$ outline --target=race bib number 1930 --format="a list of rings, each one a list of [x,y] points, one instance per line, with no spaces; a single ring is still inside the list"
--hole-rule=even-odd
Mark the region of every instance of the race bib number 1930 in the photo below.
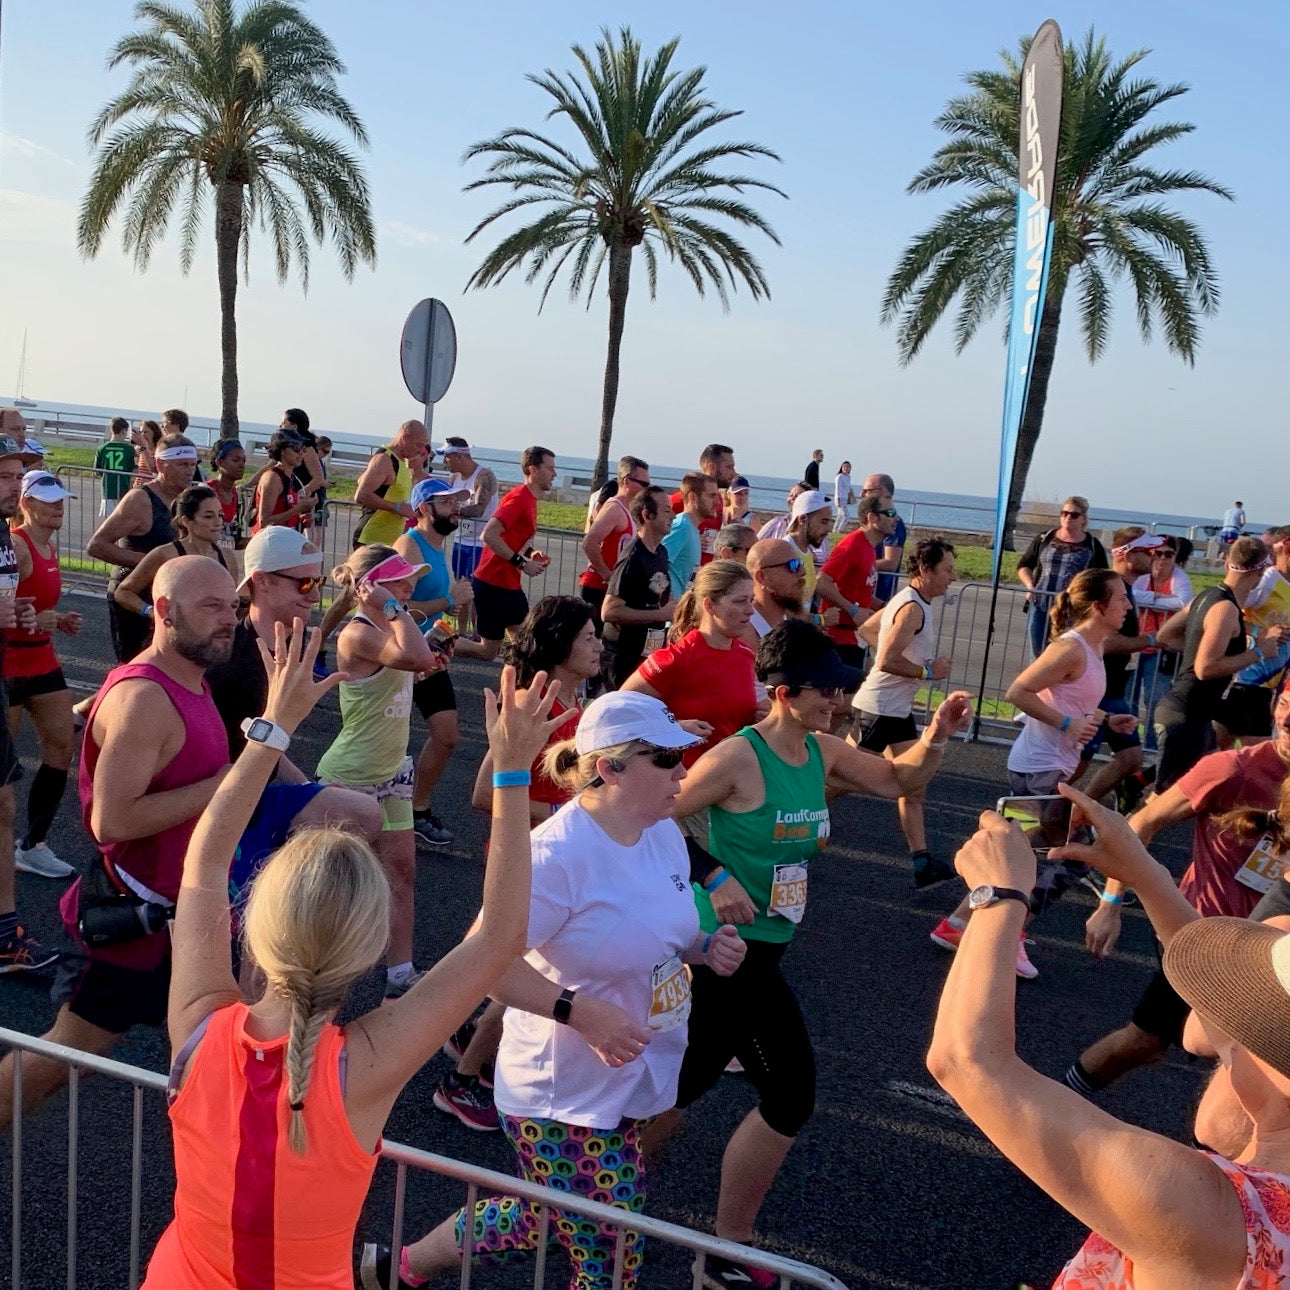
[[[775,865],[773,874],[767,913],[781,916],[796,924],[800,923],[804,915],[807,898],[808,875],[806,866],[794,864]]]

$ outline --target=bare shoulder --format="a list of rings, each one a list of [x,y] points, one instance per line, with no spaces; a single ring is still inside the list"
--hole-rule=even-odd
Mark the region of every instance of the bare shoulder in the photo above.
[[[133,677],[115,683],[97,707],[93,724],[93,732],[96,742],[102,747],[105,735],[112,735],[129,740],[132,747],[160,744],[174,730],[183,731],[182,718],[162,686],[148,677]]]

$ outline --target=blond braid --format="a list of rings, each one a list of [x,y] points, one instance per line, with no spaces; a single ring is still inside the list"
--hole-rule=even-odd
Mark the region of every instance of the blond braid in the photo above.
[[[315,987],[317,976],[311,976],[308,983],[289,987],[291,1013],[286,1060],[288,1083],[288,1099],[291,1112],[289,1139],[292,1150],[298,1154],[305,1154],[308,1144],[302,1105],[309,1085],[319,1039],[327,1018],[328,1008],[320,1005]]]

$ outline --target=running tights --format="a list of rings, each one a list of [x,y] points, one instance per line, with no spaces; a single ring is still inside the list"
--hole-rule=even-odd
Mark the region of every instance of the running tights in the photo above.
[[[41,763],[34,775],[28,795],[27,810],[27,833],[21,845],[25,848],[32,847],[44,841],[62,800],[70,772]]]
[[[563,1191],[639,1214],[644,1204],[645,1168],[638,1141],[647,1121],[625,1120],[611,1131],[540,1119],[500,1115],[502,1126],[515,1150],[520,1176],[556,1191]],[[514,1197],[493,1197],[476,1204],[468,1251],[474,1262],[497,1265],[536,1251],[541,1223],[535,1206]],[[570,1290],[612,1290],[616,1232],[577,1215],[550,1209],[549,1243],[563,1248],[573,1269]],[[624,1257],[623,1290],[634,1290],[643,1258],[644,1237],[628,1232]],[[465,1210],[457,1213],[456,1236],[459,1247],[463,1245]]]

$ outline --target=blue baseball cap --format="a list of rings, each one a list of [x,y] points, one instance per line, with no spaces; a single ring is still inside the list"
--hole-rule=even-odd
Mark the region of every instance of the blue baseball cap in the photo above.
[[[423,504],[436,498],[451,496],[469,496],[470,490],[460,485],[453,485],[444,480],[432,476],[418,482],[412,489],[410,497],[411,506],[415,511]]]

